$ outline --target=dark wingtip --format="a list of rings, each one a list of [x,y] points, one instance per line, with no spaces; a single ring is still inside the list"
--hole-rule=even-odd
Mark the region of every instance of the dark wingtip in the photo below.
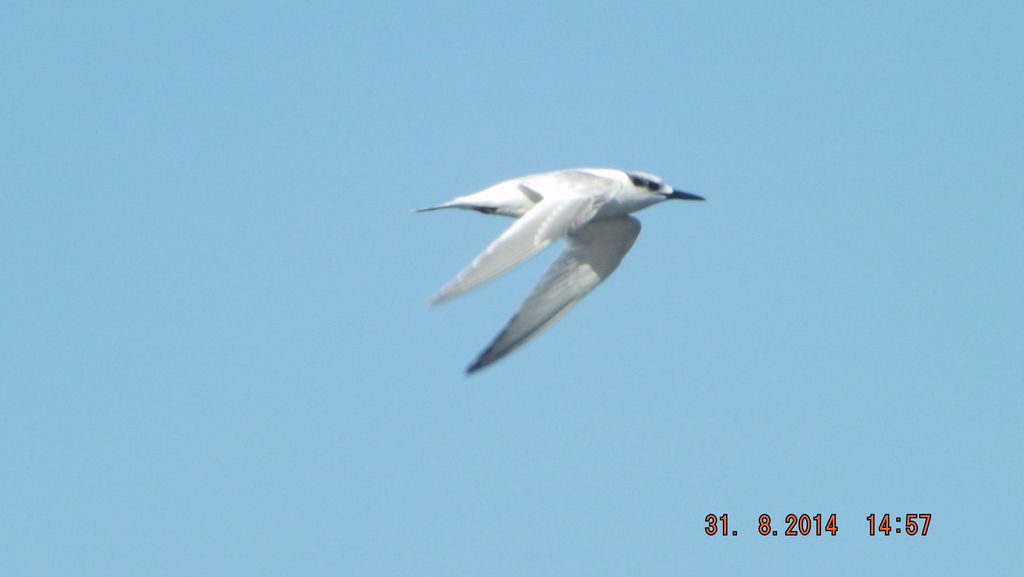
[[[471,375],[480,370],[488,366],[493,363],[493,359],[487,359],[487,351],[478,357],[465,371],[466,376]]]

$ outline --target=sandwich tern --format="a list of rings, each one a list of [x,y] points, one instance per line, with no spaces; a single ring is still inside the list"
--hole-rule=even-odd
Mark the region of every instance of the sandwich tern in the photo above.
[[[465,372],[472,373],[499,360],[549,326],[612,273],[632,246],[641,229],[640,221],[628,214],[668,199],[705,200],[700,196],[672,188],[659,177],[645,172],[595,168],[579,168],[537,174],[506,180],[476,193],[458,197],[437,206],[415,210],[419,212],[456,208],[517,218],[514,223],[429,301],[432,306],[453,298],[503,273],[532,256],[560,237],[566,237],[565,248],[547,270],[506,326]]]

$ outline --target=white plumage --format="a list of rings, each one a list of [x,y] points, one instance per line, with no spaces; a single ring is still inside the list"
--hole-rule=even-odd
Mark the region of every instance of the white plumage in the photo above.
[[[543,173],[507,180],[479,192],[419,211],[458,208],[513,217],[518,219],[429,301],[438,304],[465,292],[501,274],[534,255],[560,237],[566,237],[566,246],[498,336],[466,371],[471,373],[500,359],[549,326],[612,273],[632,246],[640,231],[640,223],[630,213],[668,199],[704,200],[700,196],[673,189],[656,176],[646,173],[604,169],[582,168]]]

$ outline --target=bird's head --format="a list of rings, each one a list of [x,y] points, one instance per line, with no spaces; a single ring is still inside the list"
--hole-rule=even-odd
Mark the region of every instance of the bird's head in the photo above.
[[[641,189],[664,196],[667,199],[672,198],[686,200],[706,200],[698,195],[683,191],[674,189],[668,185],[659,177],[649,173],[638,171],[625,172],[632,184],[636,189]]]

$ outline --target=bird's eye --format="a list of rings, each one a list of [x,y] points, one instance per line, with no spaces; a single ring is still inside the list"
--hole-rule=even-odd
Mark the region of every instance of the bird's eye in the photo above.
[[[654,192],[660,191],[663,185],[658,178],[653,178],[637,173],[627,173],[633,185],[639,188],[645,188]]]

